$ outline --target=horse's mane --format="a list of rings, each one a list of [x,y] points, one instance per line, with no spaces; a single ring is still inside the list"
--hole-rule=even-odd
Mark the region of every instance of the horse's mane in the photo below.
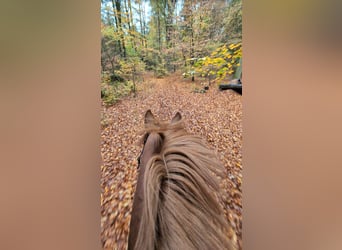
[[[223,175],[223,167],[217,159],[213,151],[208,149],[200,137],[190,135],[185,131],[182,120],[171,124],[158,122],[147,126],[144,130],[146,134],[156,133],[160,135],[156,145],[161,145],[160,153],[152,157],[145,167],[144,182],[143,186],[145,200],[142,211],[140,227],[135,249],[234,249],[228,238],[228,225],[216,196],[219,189],[218,181],[215,175]]]

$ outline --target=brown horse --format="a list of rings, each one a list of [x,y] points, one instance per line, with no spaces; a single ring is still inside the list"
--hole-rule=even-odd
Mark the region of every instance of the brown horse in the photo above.
[[[170,123],[160,122],[154,118],[152,113],[149,109],[145,115],[145,127],[144,146],[139,159],[139,171],[136,192],[134,197],[128,244],[128,249],[148,249],[178,249],[182,250],[199,249],[235,249],[228,237],[228,224],[224,216],[216,195],[219,188],[218,182],[214,173],[222,176],[223,168],[212,151],[207,148],[201,138],[190,135],[185,131],[180,113],[174,116]]]

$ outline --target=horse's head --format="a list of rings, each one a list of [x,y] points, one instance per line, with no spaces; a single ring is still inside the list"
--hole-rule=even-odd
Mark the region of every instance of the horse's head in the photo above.
[[[140,167],[138,178],[136,192],[134,196],[134,201],[132,210],[132,214],[130,228],[130,232],[128,246],[128,250],[134,249],[138,249],[142,246],[135,246],[140,226],[141,217],[143,212],[143,208],[145,199],[144,188],[144,175],[146,167],[149,161],[152,157],[161,153],[165,142],[165,132],[168,128],[172,127],[178,123],[182,119],[181,115],[177,113],[170,122],[165,123],[163,122],[159,122],[154,116],[150,110],[148,110],[145,115],[144,122],[145,120],[145,133],[142,139],[143,147],[139,157],[138,158],[138,170]]]
[[[159,122],[149,109],[145,115],[145,134],[143,138],[143,148],[138,160],[138,166],[139,170],[136,191],[134,197],[130,227],[130,232],[128,244],[128,249],[234,249],[227,237],[228,227],[222,208],[219,204],[215,193],[219,194],[219,184],[215,175],[224,176],[223,167],[216,158],[214,152],[208,148],[200,137],[188,134],[184,127],[180,113],[176,113],[170,122]]]
[[[145,127],[147,130],[143,138],[143,148],[139,157],[138,158],[138,167],[139,169],[141,165],[144,166],[146,165],[148,161],[153,155],[158,154],[161,152],[165,136],[164,135],[161,131],[158,131],[158,128],[163,127],[161,126],[171,125],[176,123],[180,121],[182,118],[181,114],[178,111],[175,116],[174,116],[169,124],[163,124],[158,121],[154,116],[151,111],[152,110],[148,110],[145,114],[145,118],[144,119],[145,123]]]

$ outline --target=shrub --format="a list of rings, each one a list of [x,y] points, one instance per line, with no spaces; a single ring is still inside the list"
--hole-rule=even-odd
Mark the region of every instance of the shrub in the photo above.
[[[133,91],[133,84],[131,81],[119,82],[111,82],[110,79],[110,75],[109,77],[107,73],[104,73],[102,77],[101,88],[101,97],[104,103],[109,106],[114,104],[116,102],[121,98],[129,94]]]

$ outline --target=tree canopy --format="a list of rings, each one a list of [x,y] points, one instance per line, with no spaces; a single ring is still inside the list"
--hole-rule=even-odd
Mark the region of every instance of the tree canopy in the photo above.
[[[241,0],[180,0],[101,0],[101,63],[103,79],[113,79],[122,78],[129,81],[133,77],[126,72],[133,72],[137,74],[146,70],[153,71],[156,77],[162,77],[167,74],[180,70],[186,75],[212,77],[218,80],[233,74],[239,65],[242,54],[242,5]]]

